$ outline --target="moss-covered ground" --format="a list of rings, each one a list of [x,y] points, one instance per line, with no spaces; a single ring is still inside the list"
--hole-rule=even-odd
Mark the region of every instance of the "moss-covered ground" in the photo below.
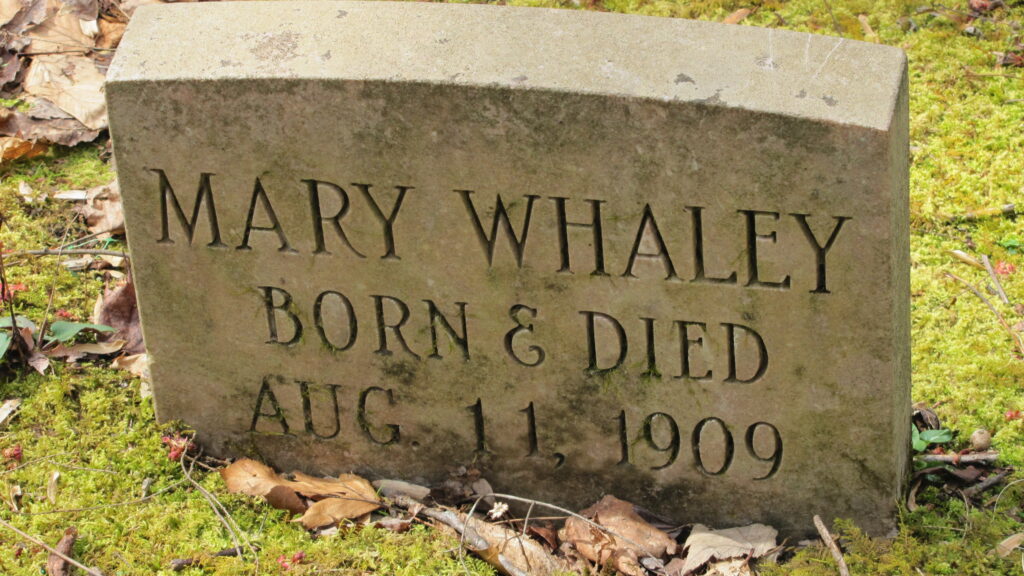
[[[991,430],[1005,465],[1024,465],[1024,420],[1007,417],[1007,412],[1024,409],[1024,360],[1015,356],[1013,342],[984,303],[945,273],[951,272],[980,285],[988,275],[957,260],[948,251],[959,250],[1017,267],[1001,277],[1010,301],[1024,304],[1024,220],[995,217],[966,222],[957,216],[1024,200],[1024,69],[996,67],[997,53],[1009,51],[1021,37],[1024,5],[1003,7],[966,24],[967,2],[947,5],[873,0],[771,0],[754,4],[725,0],[598,0],[593,4],[554,0],[513,0],[517,4],[721,20],[740,7],[754,10],[741,24],[785,28],[887,43],[905,48],[911,63],[911,178],[913,370],[913,398],[931,404],[962,445],[976,427]],[[98,366],[73,367],[57,363],[46,377],[26,371],[8,373],[0,383],[0,398],[22,398],[24,407],[8,429],[0,432],[0,448],[22,447],[22,461],[0,461],[0,518],[52,544],[72,525],[81,532],[74,556],[108,574],[170,574],[169,561],[233,546],[202,495],[187,484],[177,463],[169,459],[149,400],[142,398],[139,381],[122,372]],[[942,574],[971,575],[1020,574],[1024,569],[1020,552],[1002,560],[992,550],[1003,538],[1019,531],[1023,483],[1010,487],[996,506],[970,507],[932,487],[922,491],[917,511],[903,511],[900,535],[892,541],[867,539],[849,523],[837,523],[853,574]],[[282,572],[275,559],[304,551],[307,560],[289,570],[295,574],[464,574],[463,567],[452,553],[455,541],[421,527],[407,533],[352,529],[339,536],[314,540],[282,514],[251,498],[226,495],[217,475],[197,470],[198,481],[221,498],[240,526],[260,548],[260,574]],[[103,146],[86,145],[0,168],[0,210],[7,220],[0,234],[6,251],[55,246],[70,225],[69,239],[85,234],[66,201],[27,205],[17,197],[19,182],[49,192],[100,185],[110,179],[109,167],[100,160]],[[46,307],[49,289],[56,286],[54,307],[85,320],[103,284],[95,274],[67,272],[46,258],[14,258],[7,271],[11,282],[26,286],[15,295],[18,312],[38,321]],[[0,527],[0,575],[40,574],[47,552]],[[828,553],[813,546],[765,572],[806,576],[836,574]],[[217,558],[182,574],[252,574],[254,566],[234,558]],[[989,294],[994,306],[1013,324],[1024,317]],[[491,574],[484,564],[469,559],[467,566],[472,574]],[[56,491],[48,490],[54,472],[60,473]],[[145,489],[157,495],[139,503]]]

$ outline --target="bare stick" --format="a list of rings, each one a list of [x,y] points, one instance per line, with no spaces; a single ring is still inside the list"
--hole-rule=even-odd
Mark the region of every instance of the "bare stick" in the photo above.
[[[63,559],[69,563],[79,568],[91,576],[103,576],[103,574],[97,570],[86,566],[80,563],[38,539],[20,530],[2,519],[0,519],[0,524],[16,533],[23,538],[33,543],[42,547],[51,553]]]
[[[974,286],[962,278],[952,273],[946,272],[947,276],[962,283],[973,293],[986,304],[996,317],[998,321],[1014,342],[1022,355],[1024,355],[1024,338],[1018,333],[1008,324],[1003,316],[994,306],[989,299]]]
[[[60,265],[63,254],[64,246],[71,228],[79,219],[77,214],[68,225],[65,230],[60,243],[60,247],[57,251],[57,257],[54,269],[54,277],[49,292],[47,304],[38,332],[35,348],[42,348],[49,319],[49,314],[51,310],[57,286],[60,270]]]
[[[28,250],[9,253],[8,256],[21,256],[25,255],[42,256],[81,255],[94,255],[130,258],[130,254],[126,252],[121,251],[94,249],[70,249],[64,250],[43,249],[39,250]]]
[[[225,528],[236,548],[240,548],[241,544],[233,527],[227,520],[222,513],[218,503],[215,503],[212,495],[196,481],[191,476],[190,471],[185,465],[186,456],[183,452],[179,460],[180,467],[187,481],[191,483],[207,500],[214,513]]]
[[[241,544],[239,541],[239,537],[242,531],[233,518],[230,513],[217,497],[208,491],[192,478],[190,473],[192,466],[186,469],[184,461],[187,456],[187,450],[182,453],[179,463],[186,479],[198,490],[200,491],[207,500],[216,515],[221,521],[228,531],[236,548],[241,550]],[[254,562],[254,573],[259,575],[259,555],[246,537],[245,545],[252,555]],[[194,436],[187,440],[190,446]],[[193,467],[198,457],[192,459]]]
[[[986,255],[982,255],[982,261],[985,268],[993,282],[998,295],[1004,304],[1009,304],[1010,302],[998,278],[998,276],[993,268],[989,259]]]
[[[1000,457],[998,452],[989,451],[970,454],[959,455],[955,454],[924,454],[914,457],[914,460],[919,462],[934,463],[983,463],[988,464],[993,463]]]
[[[31,516],[57,514],[74,513],[133,505],[142,503],[152,499],[161,494],[170,491],[185,482],[183,481],[178,481],[162,489],[141,498],[129,501],[98,505],[80,508],[54,510],[35,512],[19,512],[24,516]]]
[[[851,576],[841,551],[829,532],[819,515],[813,515],[813,521],[822,540],[830,551],[836,563],[840,576]]]
[[[965,497],[974,497],[987,490],[999,484],[1010,474],[1011,470],[1007,469],[996,474],[991,475],[983,481],[962,491]]]
[[[988,218],[1001,217],[1014,217],[1017,213],[1017,209],[1016,205],[1011,203],[1005,205],[974,210],[961,215],[948,217],[946,221],[953,222],[974,222]]]

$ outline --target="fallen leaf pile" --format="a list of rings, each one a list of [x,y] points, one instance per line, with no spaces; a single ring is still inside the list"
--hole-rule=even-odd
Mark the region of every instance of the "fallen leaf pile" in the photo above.
[[[311,531],[326,534],[344,520],[354,521],[368,529],[408,530],[414,521],[424,522],[455,535],[465,549],[489,563],[503,574],[515,576],[544,576],[561,573],[594,573],[610,569],[624,576],[687,576],[694,573],[716,576],[754,576],[753,562],[776,551],[776,529],[760,524],[715,531],[699,524],[693,526],[681,547],[683,529],[666,524],[631,503],[609,495],[577,515],[569,516],[559,531],[551,521],[502,520],[510,507],[501,495],[493,493],[478,471],[461,469],[435,489],[387,478],[373,483],[351,473],[334,478],[315,478],[296,471],[287,477],[254,460],[241,459],[221,470],[228,492],[262,497],[273,507],[301,515],[295,520]],[[463,489],[454,490],[452,484],[469,482],[477,485],[475,501],[465,502]],[[454,497],[467,508],[446,506],[437,500]],[[495,500],[493,506],[484,506],[486,499]],[[490,508],[490,513],[481,513],[481,507]]]
[[[0,97],[20,100],[24,105],[11,109],[0,109],[0,162],[37,156],[46,152],[50,145],[71,146],[95,140],[109,127],[103,86],[107,70],[134,9],[143,4],[165,3],[161,0],[0,0]]]

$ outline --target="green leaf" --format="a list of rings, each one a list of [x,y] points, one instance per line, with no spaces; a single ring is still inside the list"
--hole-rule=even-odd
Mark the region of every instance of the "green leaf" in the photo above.
[[[1024,252],[1024,241],[1019,238],[1011,236],[997,242],[997,244],[1007,250],[1011,254],[1016,254]]]
[[[34,331],[36,330],[36,326],[32,321],[25,317],[18,314],[15,318],[16,325],[20,328],[29,328]],[[5,316],[0,319],[0,328],[11,328],[11,320],[10,316]]]
[[[13,340],[13,335],[6,331],[0,331],[0,359],[2,359],[6,354]]]
[[[48,342],[56,340],[62,342],[68,342],[72,340],[82,331],[106,332],[113,332],[114,328],[103,325],[72,322],[59,321],[53,323],[50,327],[51,335],[46,338]]]
[[[953,438],[952,431],[947,429],[942,429],[938,430],[926,430],[920,433],[920,439],[928,444],[941,444],[951,442]]]
[[[912,433],[912,447],[914,451],[919,452],[923,451],[928,447],[928,443],[921,439],[921,434],[918,430],[916,426],[911,425]]]

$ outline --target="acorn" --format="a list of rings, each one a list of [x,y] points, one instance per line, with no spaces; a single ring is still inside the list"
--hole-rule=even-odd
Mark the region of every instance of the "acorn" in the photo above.
[[[976,452],[980,452],[987,451],[991,446],[991,433],[984,429],[977,429],[972,434],[970,438],[970,443],[971,451]]]

